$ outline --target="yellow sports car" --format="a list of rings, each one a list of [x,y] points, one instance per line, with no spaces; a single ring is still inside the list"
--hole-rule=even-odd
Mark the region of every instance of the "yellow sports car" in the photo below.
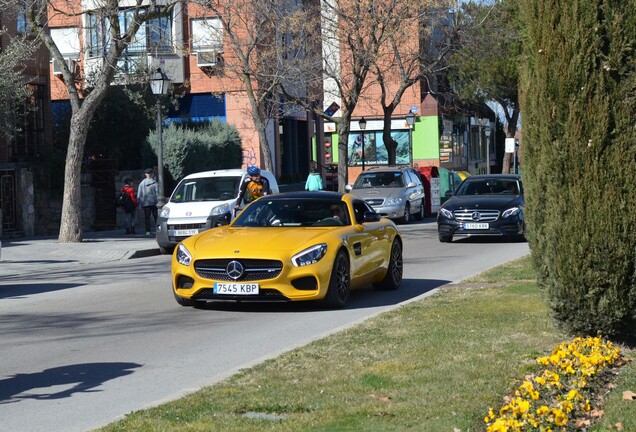
[[[298,301],[321,300],[330,308],[341,308],[347,303],[352,289],[372,284],[376,289],[393,290],[400,286],[403,271],[402,240],[395,224],[387,218],[382,218],[360,198],[347,194],[321,191],[317,192],[294,192],[262,197],[246,207],[230,225],[214,228],[183,240],[176,248],[172,260],[172,284],[176,301],[183,306],[195,306],[207,301],[223,300],[242,301]]]

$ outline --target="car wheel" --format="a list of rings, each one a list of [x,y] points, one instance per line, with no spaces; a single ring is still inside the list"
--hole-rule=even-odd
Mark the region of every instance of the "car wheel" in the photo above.
[[[452,242],[452,236],[446,235],[438,234],[439,241],[444,243],[448,243]]]
[[[173,294],[176,301],[176,302],[182,306],[191,307],[195,307],[200,305],[203,303],[200,301],[194,300],[178,296],[173,289]]]
[[[415,218],[417,221],[421,221],[424,219],[425,213],[425,205],[424,201],[422,201],[420,207],[420,209],[417,214],[416,212]]]
[[[390,258],[386,275],[382,281],[373,285],[376,290],[396,290],[399,286],[401,282],[403,274],[403,267],[402,246],[398,239],[394,239],[390,254]]]
[[[339,251],[335,259],[328,289],[324,302],[329,308],[341,308],[345,306],[350,296],[350,275],[349,260],[347,254],[343,251]]]
[[[410,220],[410,206],[408,202],[405,205],[404,210],[404,214],[400,221],[405,224],[408,224]]]

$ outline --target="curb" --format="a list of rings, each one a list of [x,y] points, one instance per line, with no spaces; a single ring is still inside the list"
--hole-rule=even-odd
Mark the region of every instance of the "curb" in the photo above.
[[[161,255],[161,251],[157,248],[156,248],[151,249],[139,250],[132,252],[132,254],[127,258],[130,259],[141,258],[159,255]]]

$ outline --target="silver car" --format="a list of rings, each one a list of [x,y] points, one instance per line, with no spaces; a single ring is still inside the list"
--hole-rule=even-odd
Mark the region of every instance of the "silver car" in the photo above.
[[[361,173],[354,183],[346,186],[347,191],[362,198],[366,202],[378,213],[383,216],[396,220],[402,223],[408,223],[413,215],[416,220],[423,220],[425,209],[425,194],[423,185],[418,174],[411,167],[382,167],[370,169]]]

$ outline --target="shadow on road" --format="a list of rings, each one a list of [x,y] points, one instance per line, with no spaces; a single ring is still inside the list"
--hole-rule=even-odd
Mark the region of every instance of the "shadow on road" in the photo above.
[[[116,362],[114,363],[93,363],[72,365],[47,369],[40,372],[23,374],[17,374],[9,378],[0,380],[0,404],[15,403],[25,399],[48,400],[66,398],[78,392],[92,392],[100,390],[91,390],[107,381],[133,373],[133,369],[141,367],[141,364]]]
[[[69,283],[29,283],[31,284],[14,285],[0,286],[0,299],[12,298],[15,299],[30,295],[38,294],[42,293],[59,291],[77,287],[84,285],[85,284]]]
[[[399,289],[395,291],[377,291],[370,286],[352,291],[349,302],[345,309],[357,309],[393,306],[420,296],[450,282],[446,280],[412,279],[404,279]],[[325,310],[321,303],[316,301],[296,302],[278,302],[272,303],[243,301],[245,302],[223,301],[211,301],[195,308],[203,311],[214,310],[245,312],[264,312],[299,313]]]

